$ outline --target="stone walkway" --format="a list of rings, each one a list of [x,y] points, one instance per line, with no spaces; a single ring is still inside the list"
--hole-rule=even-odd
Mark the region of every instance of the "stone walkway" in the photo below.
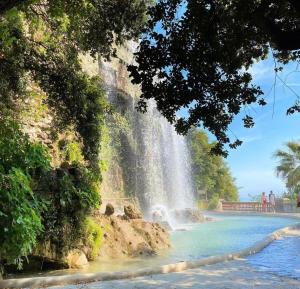
[[[52,289],[178,289],[191,289],[189,288],[198,289],[273,289],[300,289],[300,281],[284,277],[281,277],[267,273],[257,271],[244,260],[237,260],[229,262],[221,263],[207,266],[191,270],[187,270],[182,272],[158,275],[148,276],[131,279],[107,281],[76,285],[61,286],[49,287]]]

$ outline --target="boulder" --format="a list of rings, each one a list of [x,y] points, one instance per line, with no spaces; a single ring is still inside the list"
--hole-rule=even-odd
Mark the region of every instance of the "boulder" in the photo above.
[[[66,261],[69,267],[70,268],[79,269],[87,266],[88,265],[88,261],[86,256],[82,251],[78,250],[73,250],[69,252],[66,258]]]
[[[106,206],[105,214],[106,216],[110,216],[114,214],[114,208],[112,204],[108,203]]]
[[[173,211],[172,215],[173,215],[177,222],[182,223],[201,223],[205,221],[205,217],[204,216],[198,209],[194,209],[188,208],[186,209],[182,209]]]
[[[130,205],[126,206],[124,206],[124,212],[126,216],[130,219],[142,219],[142,214],[137,209]]]
[[[140,242],[142,243],[138,243],[134,251],[131,252],[131,257],[147,256],[151,256],[156,255],[156,251],[151,248],[151,246],[145,242]]]

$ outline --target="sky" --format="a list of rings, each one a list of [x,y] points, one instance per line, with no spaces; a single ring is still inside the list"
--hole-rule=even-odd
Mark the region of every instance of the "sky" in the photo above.
[[[253,77],[253,82],[261,87],[264,92],[268,104],[263,107],[257,105],[253,105],[246,111],[242,111],[236,118],[230,127],[232,133],[228,133],[234,138],[234,134],[243,141],[243,145],[235,150],[229,150],[229,155],[227,161],[233,175],[236,179],[236,183],[239,188],[240,200],[245,201],[252,199],[248,196],[255,196],[264,191],[268,194],[270,190],[274,191],[275,195],[280,196],[285,190],[284,181],[276,176],[275,169],[278,162],[273,156],[275,151],[279,149],[283,149],[286,142],[293,140],[297,141],[300,140],[300,114],[296,113],[287,117],[286,110],[293,105],[300,93],[300,71],[297,63],[291,63],[285,66],[283,72],[279,73],[275,83],[274,61],[271,55],[267,60],[256,63],[250,70]],[[243,128],[242,119],[247,112],[254,118],[255,126],[249,129]]]

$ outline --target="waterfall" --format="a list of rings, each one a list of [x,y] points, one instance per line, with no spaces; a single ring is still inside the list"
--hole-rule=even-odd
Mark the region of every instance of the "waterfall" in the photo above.
[[[177,134],[173,126],[159,113],[153,100],[148,102],[148,106],[147,113],[143,114],[136,111],[135,107],[140,93],[137,86],[133,86],[130,82],[124,63],[130,63],[132,54],[132,47],[121,51],[122,59],[116,59],[109,62],[100,61],[100,74],[103,80],[108,99],[122,115],[126,116],[131,129],[130,134],[128,131],[120,132],[120,138],[121,148],[119,148],[119,157],[122,162],[121,164],[124,177],[124,187],[118,190],[123,191],[125,195],[133,195],[138,198],[145,213],[149,213],[154,206],[163,206],[169,210],[176,209],[190,208],[195,206],[194,197],[194,187],[192,182],[189,151],[185,137]],[[111,174],[107,183],[106,188],[109,186],[116,188],[116,184],[111,183],[114,179],[113,172],[117,170],[111,170]]]
[[[137,123],[138,127],[137,132],[137,138],[140,143],[140,154],[137,156],[139,160],[139,166],[143,171],[142,175],[144,184],[144,199],[148,208],[158,205],[162,205],[170,209],[177,209],[190,208],[194,206],[194,196],[191,175],[189,153],[185,137],[177,134],[173,126],[157,111],[154,101],[149,101],[148,106],[147,113],[139,115]]]

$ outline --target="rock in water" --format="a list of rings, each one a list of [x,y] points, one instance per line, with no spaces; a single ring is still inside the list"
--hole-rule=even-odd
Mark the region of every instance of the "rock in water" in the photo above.
[[[110,216],[114,214],[114,208],[112,204],[108,203],[106,206],[105,214],[106,216]]]
[[[199,210],[195,209],[188,208],[186,209],[178,209],[172,212],[173,217],[175,218],[177,222],[182,223],[201,223],[205,221],[205,217],[204,216]]]
[[[70,251],[66,259],[67,264],[68,262],[69,268],[72,268],[79,269],[89,265],[87,264],[89,264],[85,254],[81,251],[76,249],[71,251]]]
[[[130,219],[142,219],[142,214],[137,209],[130,205],[126,206],[124,206],[124,212],[126,216]]]

